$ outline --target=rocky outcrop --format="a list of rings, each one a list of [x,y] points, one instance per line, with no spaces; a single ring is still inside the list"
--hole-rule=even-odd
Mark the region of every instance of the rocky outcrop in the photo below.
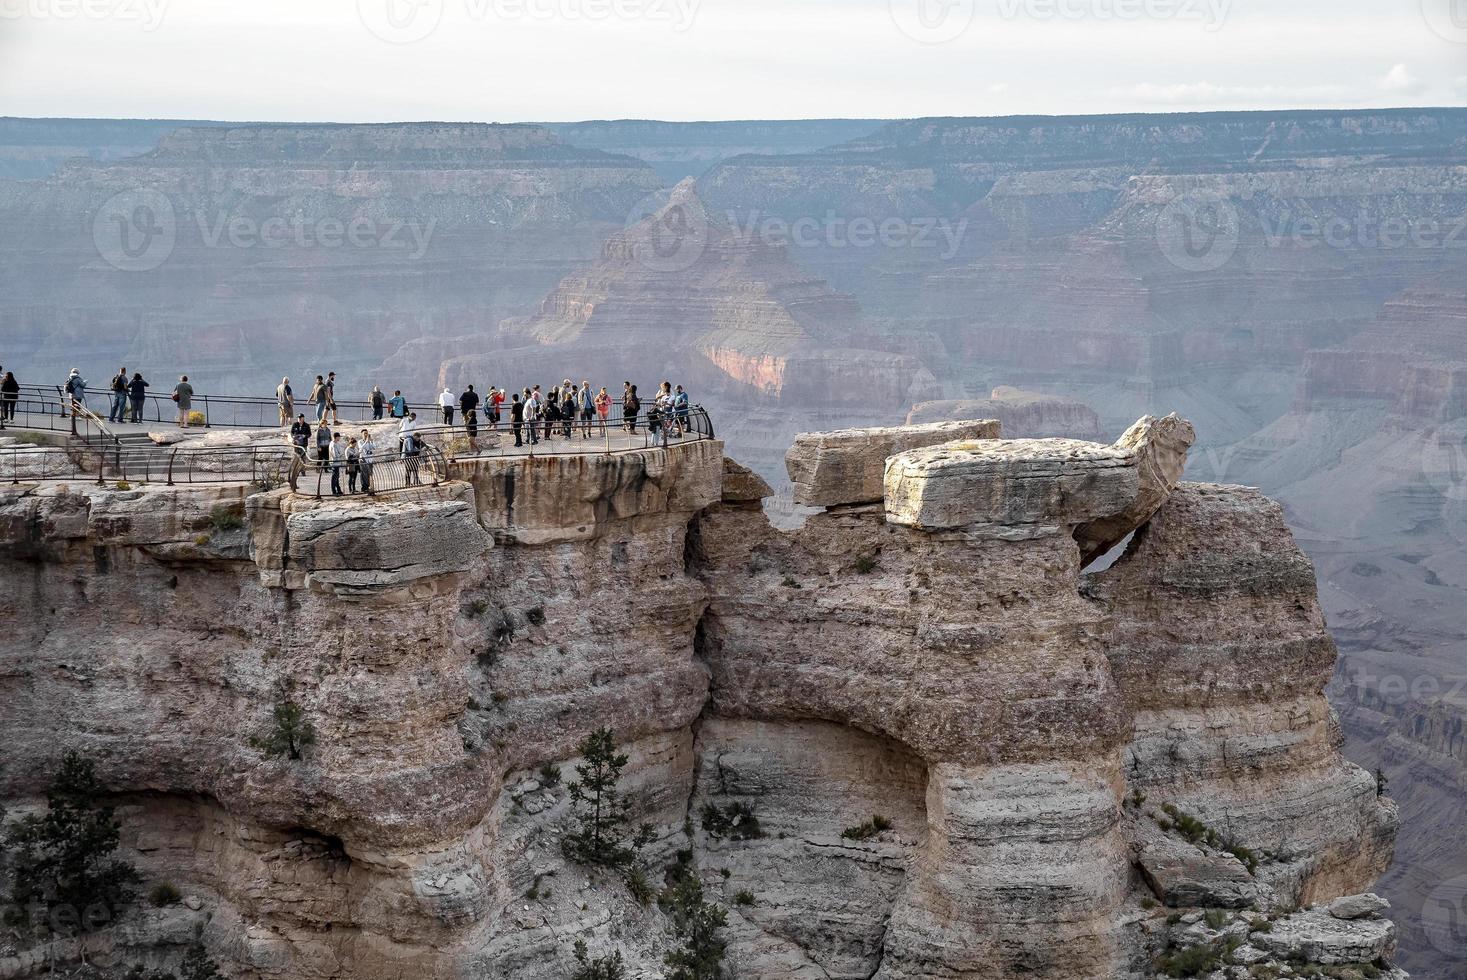
[[[1123,511],[1085,524],[1075,531],[1081,549],[1082,565],[1087,567],[1149,521],[1166,500],[1181,479],[1186,464],[1188,451],[1195,441],[1196,435],[1192,425],[1174,414],[1162,419],[1148,417],[1137,422],[1115,443],[1116,447],[1130,454],[1138,470],[1139,483],[1136,497]]]
[[[1322,692],[1334,656],[1304,560],[1275,506],[1251,490],[1145,482],[1137,449],[1053,441],[970,439],[885,455],[933,434],[902,429],[812,437],[811,487],[862,486],[876,460],[887,468],[877,501],[831,504],[788,533],[774,529],[758,505],[769,489],[709,441],[609,456],[460,460],[440,485],[366,498],[313,499],[278,490],[22,486],[0,498],[0,560],[14,585],[0,597],[0,679],[9,698],[0,731],[18,764],[0,772],[0,800],[31,807],[63,748],[86,751],[120,802],[127,852],[148,878],[172,880],[200,899],[212,953],[238,975],[261,978],[509,976],[545,980],[567,973],[574,939],[625,954],[630,971],[655,976],[668,945],[664,912],[638,903],[618,876],[566,863],[559,844],[572,819],[565,782],[587,733],[609,726],[629,758],[622,787],[654,838],[641,857],[650,880],[674,862],[691,863],[728,915],[728,967],[733,977],[1025,977],[1071,980],[1163,975],[1177,950],[1213,943],[1236,963],[1359,963],[1390,956],[1394,933],[1364,891],[1388,860],[1396,815],[1368,775],[1344,762]],[[1125,555],[1103,573],[1082,577],[1077,526],[1122,515],[1142,522]],[[284,699],[301,706],[317,735],[299,760],[265,758],[249,741]]]
[[[989,420],[934,423],[896,428],[869,428],[800,435],[785,456],[786,471],[794,485],[794,502],[802,506],[823,507],[879,502],[883,497],[886,460],[908,450],[938,445],[955,440],[997,440],[1002,432],[999,423]]]

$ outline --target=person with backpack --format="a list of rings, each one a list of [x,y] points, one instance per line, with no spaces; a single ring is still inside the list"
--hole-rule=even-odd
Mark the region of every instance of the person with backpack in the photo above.
[[[74,413],[78,407],[86,409],[86,393],[87,383],[80,375],[78,369],[72,368],[64,387],[64,391],[69,401],[70,410]],[[67,412],[63,410],[63,418]]]
[[[317,375],[308,398],[315,404],[315,417],[318,422],[324,421],[326,416],[327,396],[327,390],[324,377]]]
[[[495,387],[491,384],[488,403],[489,407],[488,416],[491,429],[496,429],[501,420],[502,414],[502,407],[507,399],[504,389]]]
[[[334,372],[329,372],[325,383],[326,415],[330,420],[331,424],[339,426],[339,414],[334,394],[335,380],[336,376]]]
[[[374,385],[369,399],[372,411],[372,417],[374,421],[383,420],[386,403],[386,398],[379,385]]]
[[[109,422],[120,423],[126,421],[127,394],[129,380],[125,366],[119,369],[118,374],[113,377],[110,384],[111,398],[108,420]]]
[[[281,426],[290,425],[294,408],[293,401],[293,391],[288,377],[284,377],[276,392]]]
[[[408,404],[400,390],[395,390],[392,398],[388,400],[388,404],[392,417],[400,420],[406,417],[408,413]]]

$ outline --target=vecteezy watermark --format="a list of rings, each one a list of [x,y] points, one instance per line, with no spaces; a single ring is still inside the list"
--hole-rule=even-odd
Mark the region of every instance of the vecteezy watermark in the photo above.
[[[1467,44],[1467,0],[1421,0],[1423,17],[1429,28],[1443,39],[1456,43]]]
[[[976,0],[889,0],[891,17],[901,32],[919,43],[936,45],[952,41],[963,35],[971,26],[976,16]]]
[[[997,0],[999,16],[1006,20],[1122,22],[1153,21],[1186,21],[1198,23],[1211,32],[1222,27],[1230,12],[1234,0]]]
[[[1209,32],[1221,29],[1229,14],[1234,0],[996,0],[997,18],[1004,21],[1126,23],[1146,20],[1196,22]],[[973,25],[977,15],[976,0],[889,0],[892,18],[901,32],[920,43],[939,44],[958,39]]]
[[[92,222],[93,241],[99,255],[116,270],[144,273],[158,268],[174,253],[181,235],[186,235],[189,245],[212,249],[372,249],[403,253],[409,261],[419,260],[428,252],[437,224],[436,217],[424,221],[404,219],[389,220],[363,216],[347,219],[333,217],[273,216],[262,218],[225,212],[195,212],[189,220],[181,220],[170,198],[155,189],[129,189],[112,197],[100,207]]]
[[[1287,212],[1277,216],[1259,215],[1265,244],[1271,247],[1291,246],[1303,249],[1326,247],[1337,250],[1396,249],[1416,248],[1441,250],[1467,249],[1467,214],[1448,219],[1426,218],[1383,217],[1360,211],[1354,215],[1298,216]]]
[[[668,24],[677,34],[691,29],[701,0],[357,0],[359,19],[373,35],[391,44],[408,44],[423,40],[435,32],[443,21],[449,1],[461,6],[464,17],[471,22],[559,21],[596,23],[613,20]]]
[[[176,214],[171,201],[166,195],[152,189],[134,189],[114,195],[100,207],[93,219],[92,228],[93,242],[102,259],[118,270],[132,272],[150,271],[159,267],[173,252],[177,234]]]
[[[1189,193],[1176,198],[1164,207],[1157,218],[1156,235],[1160,251],[1173,265],[1187,272],[1205,272],[1219,270],[1230,261],[1238,250],[1241,240],[1241,225],[1239,212],[1232,202],[1221,196]]]
[[[667,198],[663,193],[653,192],[637,203],[628,215],[622,240],[631,249],[634,260],[649,271],[667,273],[686,271],[700,260],[709,243],[711,224],[705,207],[698,198]]]
[[[1353,662],[1346,665],[1342,674],[1347,688],[1358,701],[1374,707],[1414,705],[1427,705],[1443,700],[1452,701],[1467,693],[1467,675],[1449,674],[1438,675],[1428,672],[1421,672],[1409,676],[1397,673],[1377,673],[1370,665],[1358,665]]]
[[[202,244],[207,248],[218,248],[375,249],[406,252],[408,260],[418,260],[427,253],[437,224],[436,217],[424,223],[414,220],[380,220],[360,216],[347,221],[332,217],[314,218],[272,216],[264,219],[221,213],[211,216],[201,213],[195,217]]]
[[[1467,876],[1458,876],[1441,883],[1428,895],[1423,905],[1421,919],[1423,930],[1432,946],[1455,962],[1467,961]]]
[[[161,25],[166,13],[170,0],[0,0],[0,20],[112,20],[137,22],[144,31],[153,32]]]
[[[792,219],[761,215],[752,211],[741,215],[730,210],[726,217],[736,239],[743,244],[755,243],[802,248],[863,249],[868,248],[940,250],[938,257],[945,262],[954,259],[960,250],[970,221],[965,218],[954,223],[945,218],[931,217],[909,218],[891,216],[880,219],[863,216],[845,218],[830,210],[820,217],[809,216]]]

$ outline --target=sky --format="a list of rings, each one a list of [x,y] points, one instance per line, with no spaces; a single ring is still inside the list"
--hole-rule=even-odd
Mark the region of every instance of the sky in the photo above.
[[[556,121],[600,118],[727,119],[1084,113],[1467,104],[1467,0],[0,0],[0,115],[298,121]]]

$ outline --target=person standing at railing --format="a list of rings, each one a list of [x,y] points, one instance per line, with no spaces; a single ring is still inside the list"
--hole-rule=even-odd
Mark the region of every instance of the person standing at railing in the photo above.
[[[20,388],[17,380],[12,372],[6,371],[3,378],[0,382],[0,421],[14,421],[15,417]]]
[[[124,365],[111,380],[110,386],[111,396],[108,421],[115,423],[125,422],[129,379]]]
[[[438,397],[439,406],[442,411],[443,424],[447,426],[453,425],[454,412],[456,400],[450,388],[446,386]]]
[[[637,385],[627,383],[623,403],[623,417],[628,432],[635,436],[637,424],[637,419],[641,409],[641,402],[637,392]]]
[[[334,496],[343,496],[340,479],[342,466],[347,462],[347,450],[342,441],[340,432],[332,433],[329,448],[329,458],[331,473],[331,491]]]
[[[323,468],[330,462],[330,452],[333,435],[327,421],[323,418],[319,421],[315,434],[316,462]]]
[[[469,441],[470,451],[477,451],[478,415],[477,411],[480,403],[480,397],[471,383],[459,397],[459,403],[467,436]]]
[[[573,385],[568,385],[562,390],[563,398],[561,409],[564,437],[568,440],[572,438],[574,424],[577,416],[577,396]]]
[[[348,492],[354,496],[357,492],[357,487],[359,475],[360,459],[360,448],[357,438],[352,438],[347,441],[346,451],[346,461],[348,481]]]
[[[276,392],[281,426],[290,425],[294,410],[293,399],[293,391],[288,377],[284,377]]]
[[[406,476],[406,482],[410,485],[415,485],[421,482],[418,476],[418,459],[420,451],[420,441],[418,435],[417,413],[410,412],[406,418],[401,422],[399,433],[402,446],[401,450]]]
[[[580,409],[580,417],[583,424],[583,438],[590,439],[592,434],[592,423],[595,417],[595,404],[590,382],[584,378],[578,394]]]
[[[146,396],[146,390],[150,385],[139,372],[135,372],[132,379],[128,384],[128,393],[131,404],[131,416],[130,421],[135,424],[141,423],[143,419]]]
[[[334,395],[335,377],[335,372],[329,372],[325,381],[326,411],[332,425],[339,425],[339,413]]]
[[[595,397],[594,402],[595,409],[600,422],[600,429],[603,436],[606,434],[612,400],[606,388],[602,386]]]
[[[388,402],[392,417],[398,419],[402,419],[406,417],[408,413],[408,405],[400,390],[395,390],[393,396]]]
[[[680,438],[688,432],[690,427],[690,398],[680,383],[675,389],[673,397],[673,405],[676,421],[676,437]]]
[[[505,390],[491,385],[487,401],[488,409],[488,417],[491,429],[496,430],[501,418],[506,396]]]
[[[531,446],[537,445],[540,440],[539,435],[539,428],[542,406],[539,396],[538,385],[534,390],[527,388],[524,392],[524,407],[523,418]]]
[[[171,397],[177,406],[178,416],[178,426],[183,429],[188,427],[191,408],[191,402],[194,392],[187,375],[181,375],[180,380],[173,390]]]
[[[326,416],[327,392],[324,376],[317,375],[308,398],[315,404],[315,418],[317,422],[324,421]]]
[[[374,385],[371,393],[369,399],[372,411],[372,420],[377,421],[383,420],[386,403],[386,398],[379,385]]]
[[[80,375],[78,369],[72,368],[64,387],[64,391],[70,403],[68,407],[74,413],[78,406],[86,408],[86,391],[87,383]],[[67,414],[63,411],[63,417]]]
[[[375,447],[369,430],[363,429],[361,433],[361,438],[358,444],[359,462],[362,493],[369,495],[373,495],[371,483],[375,458]]]
[[[290,430],[290,439],[301,461],[305,462],[307,458],[307,447],[309,443],[312,430],[303,413],[299,413]]]
[[[512,397],[510,410],[511,426],[514,436],[516,447],[523,447],[522,431],[525,413],[525,407],[519,394],[515,393]]]

